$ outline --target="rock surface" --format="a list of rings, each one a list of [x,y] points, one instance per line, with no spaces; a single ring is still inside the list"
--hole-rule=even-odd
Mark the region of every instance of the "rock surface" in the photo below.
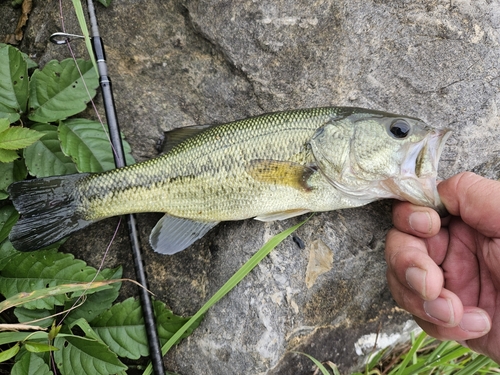
[[[139,161],[156,156],[156,143],[167,129],[194,124],[221,123],[265,112],[303,107],[339,105],[367,107],[419,117],[436,127],[451,127],[454,132],[443,154],[439,169],[442,178],[473,168],[490,177],[498,176],[500,129],[498,110],[500,103],[500,1],[494,0],[463,1],[297,0],[230,1],[226,0],[113,0],[110,8],[97,7],[121,126]],[[396,307],[386,287],[383,251],[385,233],[390,227],[390,202],[377,202],[364,208],[317,214],[296,233],[305,245],[301,249],[291,237],[273,251],[234,291],[208,312],[202,326],[166,356],[167,369],[183,374],[312,374],[313,363],[292,351],[303,351],[322,361],[335,362],[344,374],[359,365],[360,339],[371,333],[389,336],[403,332],[409,316]],[[185,252],[169,257],[152,253],[147,244],[149,232],[160,215],[152,214],[138,216],[150,289],[178,314],[193,314],[268,238],[301,219],[272,223],[248,221],[222,224]],[[69,56],[68,49],[48,43],[50,33],[61,30],[58,0],[35,1],[20,48],[40,64]],[[65,249],[97,266],[113,233],[118,219],[111,219],[74,236],[65,244]],[[126,233],[122,225],[105,266],[125,265],[125,276],[133,277]],[[18,14],[5,2],[0,3],[0,34],[12,33]],[[65,31],[78,34],[79,30],[69,1],[62,2]],[[85,56],[85,45],[74,43],[72,48],[78,56]]]

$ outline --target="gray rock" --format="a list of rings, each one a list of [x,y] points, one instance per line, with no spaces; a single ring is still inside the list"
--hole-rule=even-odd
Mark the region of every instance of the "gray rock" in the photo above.
[[[165,130],[190,124],[219,123],[266,112],[292,108],[333,105],[361,106],[419,117],[436,127],[451,127],[454,132],[444,151],[440,167],[441,178],[474,168],[484,175],[498,178],[500,127],[498,114],[500,77],[500,1],[485,1],[317,0],[276,0],[250,1],[206,0],[136,1],[114,0],[108,9],[97,7],[121,125],[139,161],[156,156],[156,145]],[[331,360],[345,373],[360,365],[362,341],[378,332],[380,338],[403,334],[410,316],[395,306],[386,285],[383,252],[385,234],[390,227],[390,202],[380,202],[358,209],[318,214],[296,232],[305,245],[302,249],[290,237],[274,250],[237,288],[208,312],[200,328],[165,357],[168,368],[181,374],[311,374],[313,363],[293,351],[306,352],[321,361]],[[138,217],[150,287],[157,297],[167,302],[177,314],[192,314],[271,236],[304,218],[268,223],[249,221],[221,224],[188,250],[171,257],[155,254],[148,248],[147,237],[159,215],[153,214]],[[21,47],[41,64],[68,56],[66,48],[48,44],[49,34],[60,29],[57,1],[36,2]],[[97,266],[118,221],[112,218],[70,238],[64,249]],[[124,264],[126,276],[133,277],[125,230],[120,230],[105,265]],[[5,2],[0,5],[0,33],[6,34],[8,26],[15,27],[12,11]],[[66,31],[79,33],[69,2],[63,2]],[[72,46],[79,56],[86,54],[83,44]],[[132,294],[135,288],[128,286],[125,291]]]

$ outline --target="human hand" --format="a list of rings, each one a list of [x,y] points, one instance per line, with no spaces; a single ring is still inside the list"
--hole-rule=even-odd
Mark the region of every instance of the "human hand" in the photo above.
[[[416,321],[428,334],[441,340],[455,340],[500,363],[500,182],[485,179],[467,171],[438,184],[438,190],[441,198],[451,216],[441,220],[436,212],[429,208],[416,206],[406,202],[399,202],[394,205],[393,220],[395,227],[387,234],[385,255],[388,266],[387,273],[388,284],[394,298],[400,306],[414,315]]]

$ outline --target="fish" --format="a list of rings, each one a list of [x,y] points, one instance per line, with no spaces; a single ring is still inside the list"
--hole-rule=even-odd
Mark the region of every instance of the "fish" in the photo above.
[[[184,127],[167,132],[166,152],[157,158],[101,173],[83,173],[18,181],[9,186],[8,193],[20,217],[10,232],[9,238],[14,247],[22,252],[44,248],[102,219],[130,213],[161,212],[165,214],[153,228],[149,240],[151,247],[158,253],[174,254],[187,248],[220,222],[252,218],[262,221],[282,220],[311,212],[321,212],[362,206],[376,200],[394,198],[433,208],[439,212],[445,210],[436,188],[438,161],[450,131],[431,128],[420,119],[355,107],[323,107],[271,113],[218,125]]]

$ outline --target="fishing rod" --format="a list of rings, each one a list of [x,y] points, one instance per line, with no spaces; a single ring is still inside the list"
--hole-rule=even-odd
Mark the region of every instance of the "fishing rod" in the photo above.
[[[100,36],[94,5],[92,0],[87,0],[87,4],[91,30],[91,42],[96,60],[105,111],[113,152],[116,167],[118,168],[126,166],[126,161],[117,116],[112,89],[111,81],[108,74],[103,42]],[[139,291],[150,354],[154,374],[161,375],[165,374],[161,349],[158,333],[156,327],[156,321],[152,301],[147,289],[147,280],[139,242],[135,216],[129,213],[126,217],[128,225],[130,242],[134,263],[137,281],[143,286]],[[71,39],[81,38],[81,36],[63,33],[55,33],[49,38],[54,44],[66,44]]]
[[[92,0],[87,0],[88,11],[91,29],[91,40],[97,64],[99,74],[104,106],[111,140],[114,150],[115,165],[119,168],[126,166],[125,156],[120,132],[117,117],[111,83],[108,73],[103,42],[100,36],[94,5]],[[144,319],[152,365],[155,374],[163,375],[165,372],[158,333],[156,327],[156,321],[151,297],[148,292],[147,287],[147,278],[144,267],[139,241],[135,216],[129,213],[126,217],[128,225],[130,242],[132,250],[137,280],[143,287],[139,291]]]

